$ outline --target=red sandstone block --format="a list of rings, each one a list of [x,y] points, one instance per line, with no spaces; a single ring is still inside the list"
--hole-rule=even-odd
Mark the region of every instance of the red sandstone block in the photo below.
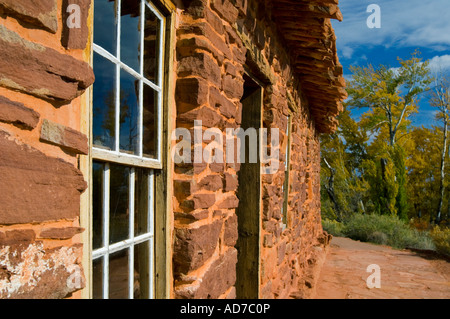
[[[188,78],[184,79],[178,79],[176,85],[176,97],[177,105],[182,104],[186,104],[191,105],[195,107],[200,106],[207,103],[208,97],[209,86],[207,81],[203,79],[199,78]]]
[[[231,24],[235,23],[237,19],[239,14],[239,10],[228,0],[211,0],[211,8],[217,12],[221,17]]]
[[[220,210],[214,210],[213,214],[213,218],[216,218],[225,216],[226,213],[224,211]]]
[[[208,1],[206,0],[194,0],[196,1],[192,1],[186,2],[184,3],[186,12],[196,18],[200,18],[204,17],[205,13],[206,8],[207,10]]]
[[[235,78],[234,78],[230,75],[224,75],[223,78],[222,87],[224,92],[229,98],[234,99],[241,99],[243,95],[244,91],[244,82]]]
[[[263,246],[266,247],[270,248],[273,247],[273,235],[271,234],[265,234],[263,240]]]
[[[278,257],[278,265],[281,265],[285,257],[286,253],[286,243],[287,242],[283,241],[278,245],[277,251]]]
[[[224,239],[224,241],[225,245],[233,247],[236,245],[238,237],[238,220],[237,215],[233,214],[232,216],[228,218],[225,222]]]
[[[195,211],[188,213],[175,212],[174,214],[175,216],[175,220],[181,220],[183,219],[188,221],[189,222],[193,222],[206,219],[209,217],[209,211],[207,210],[203,210],[199,211]]]
[[[198,268],[204,264],[213,254],[219,241],[219,237],[223,224],[223,220],[218,220],[214,222],[197,228],[189,229],[176,229],[173,255],[175,276],[176,277]]]
[[[177,41],[177,55],[180,57],[186,57],[194,55],[194,53],[200,51],[198,50],[203,50],[212,54],[217,61],[219,65],[222,65],[225,57],[223,53],[212,45],[212,44],[206,37],[202,36],[197,36],[195,35],[190,38],[185,38]]]
[[[177,71],[178,75],[182,77],[187,76],[198,76],[219,87],[221,86],[221,70],[219,66],[216,62],[208,53],[203,52],[199,52],[192,55],[193,56],[184,57],[179,61]]]
[[[41,129],[40,139],[51,144],[57,145],[65,149],[78,154],[83,154],[87,155],[89,151],[88,140],[87,136],[73,129],[57,123],[52,122],[44,118]]]
[[[237,208],[239,204],[239,200],[236,195],[232,194],[234,195],[229,196],[218,205],[218,208],[223,209],[230,209]]]
[[[62,8],[63,18],[63,30],[61,40],[62,45],[68,49],[85,49],[89,35],[89,29],[87,23],[87,21],[92,0],[64,0]],[[80,9],[80,23],[79,27],[69,27],[67,22],[72,12],[66,10],[70,5],[77,5]]]
[[[80,212],[80,195],[87,187],[82,174],[76,167],[60,159],[49,157],[37,150],[16,140],[7,133],[0,131],[0,175],[2,179],[0,186],[1,199],[0,204],[0,224],[14,224],[38,222],[65,219],[72,219],[78,217]]]
[[[37,27],[44,29],[53,33],[56,33],[58,28],[57,11],[57,0],[36,0],[32,1],[26,0],[0,0],[0,5],[5,11],[9,15],[21,21],[27,22]]]
[[[227,39],[227,43],[231,44],[229,45],[236,44],[239,48],[243,48],[243,43],[240,37],[236,31],[235,28],[229,25],[225,25],[224,28],[226,33],[225,34]]]
[[[194,208],[195,209],[205,209],[209,208],[215,204],[215,194],[196,194],[193,196]]]
[[[78,234],[83,232],[85,228],[77,227],[66,227],[62,228],[46,228],[41,231],[39,235],[40,238],[52,239],[65,240],[69,239]]]
[[[238,187],[239,183],[237,175],[233,174],[225,173],[224,178],[223,188],[225,192],[234,191],[236,191]]]
[[[224,38],[223,38],[216,32],[214,30],[209,23],[205,22],[197,22],[199,23],[182,24],[177,31],[177,35],[192,34],[204,36],[207,40],[211,42],[212,46],[221,52],[226,58],[231,59],[232,55],[229,47]]]
[[[0,247],[5,246],[6,246],[23,245],[21,244],[27,245],[35,241],[36,236],[35,232],[31,229],[25,229],[23,230],[16,230],[0,231]]]
[[[223,21],[217,14],[210,9],[208,8],[206,8],[205,13],[205,17],[208,22],[212,27],[219,35],[223,35],[225,30],[224,31],[224,26]]]
[[[217,88],[211,85],[210,89],[209,100],[210,106],[217,108],[218,108],[221,114],[228,118],[235,118],[237,114],[237,109],[235,104],[229,100],[224,96],[223,96]]]
[[[243,65],[246,61],[246,57],[247,49],[244,48],[234,47],[233,46],[232,51],[234,60],[239,64]]]
[[[262,299],[274,299],[274,295],[272,291],[272,281],[269,280],[267,283],[262,286],[261,291],[261,295]]]
[[[204,275],[198,286],[184,286],[175,290],[176,297],[179,298],[200,299],[204,299],[208,298],[212,299],[216,299],[228,291],[232,287],[235,285],[236,277],[237,249],[230,248],[214,262],[213,262]]]
[[[265,209],[264,208],[262,212],[263,216],[263,222],[270,221],[272,218],[272,212],[273,214],[272,210]]]
[[[76,59],[69,55],[60,53],[53,49],[25,40],[18,34],[0,25],[0,72],[2,75],[2,80],[1,85],[5,87],[23,92],[48,100],[59,103],[67,103],[83,93],[94,81],[95,77],[92,69],[88,63]]]
[[[217,175],[209,175],[205,177],[198,183],[198,187],[209,191],[216,191],[222,188],[222,180],[221,176]]]
[[[10,123],[16,126],[26,129],[30,130],[35,128],[39,121],[40,114],[22,104],[22,103],[12,101],[6,98],[7,97],[0,96],[0,122]]]
[[[178,115],[177,121],[185,123],[191,123],[193,124],[195,120],[202,120],[202,127],[213,128],[219,128],[223,127],[225,122],[222,116],[212,109],[205,106],[201,107]]]

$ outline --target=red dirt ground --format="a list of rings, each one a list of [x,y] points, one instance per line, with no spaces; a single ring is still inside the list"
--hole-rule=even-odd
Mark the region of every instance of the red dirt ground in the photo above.
[[[334,237],[331,242],[327,256],[319,277],[316,288],[316,299],[450,299],[450,263],[442,259],[421,253],[417,253],[410,250],[397,250],[389,247],[360,242],[346,238]],[[366,280],[373,272],[367,272],[367,267],[372,264],[380,265],[381,281],[381,288],[368,289]]]

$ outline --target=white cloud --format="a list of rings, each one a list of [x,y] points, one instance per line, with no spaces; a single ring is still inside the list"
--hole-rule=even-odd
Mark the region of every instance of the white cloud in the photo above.
[[[352,56],[354,51],[355,50],[350,47],[346,46],[342,48],[342,53],[343,57],[348,58],[346,59],[350,59]]]
[[[438,50],[450,49],[450,21],[447,13],[450,13],[450,0],[340,0],[340,7],[344,17],[342,22],[333,21],[333,26],[337,35],[338,48],[342,48],[360,46],[383,45],[387,47],[397,46],[412,47],[428,47]],[[370,14],[366,12],[367,6],[373,3],[379,4],[381,11],[381,29],[371,29],[367,27],[366,21]]]
[[[432,73],[435,73],[441,71],[446,72],[450,71],[450,55],[444,55],[440,56],[436,56],[429,60],[429,66]]]

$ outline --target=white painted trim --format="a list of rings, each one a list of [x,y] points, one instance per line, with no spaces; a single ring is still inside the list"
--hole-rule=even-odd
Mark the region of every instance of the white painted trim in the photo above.
[[[155,188],[154,181],[155,179],[153,170],[149,172],[148,179],[148,192],[149,200],[148,198],[149,203],[148,208],[148,216],[150,216],[148,219],[148,230],[152,235],[149,241],[149,283],[149,298],[152,299],[154,298],[154,278],[152,274],[154,274],[154,226],[155,210],[154,212],[155,204],[155,193],[154,195]]]
[[[155,227],[154,223],[155,213],[155,180],[154,169],[162,170],[163,111],[163,91],[162,87],[164,76],[165,33],[166,21],[153,4],[145,0],[141,0],[141,32],[140,37],[141,45],[140,68],[139,73],[121,61],[121,0],[117,0],[116,15],[116,25],[117,29],[116,36],[116,55],[112,54],[98,45],[94,43],[91,50],[113,63],[116,67],[115,96],[115,141],[114,150],[106,150],[92,145],[90,155],[93,161],[105,161],[103,172],[103,239],[103,244],[101,248],[92,250],[90,261],[102,258],[103,262],[103,298],[107,299],[109,295],[109,261],[110,255],[120,251],[128,250],[128,294],[129,298],[134,298],[134,246],[148,241],[149,273],[149,297],[154,299],[154,262],[155,246],[154,237]],[[110,174],[110,163],[122,164],[131,167],[128,183],[129,207],[129,238],[116,243],[110,244]],[[120,151],[120,78],[121,70],[124,70],[139,80],[139,85],[138,134],[138,154],[134,155],[125,153]],[[144,77],[144,46],[145,12],[146,6],[160,19],[159,42],[157,49],[159,50],[157,85]],[[147,85],[156,92],[155,115],[155,125],[157,129],[156,159],[143,156],[143,109],[144,85]],[[135,198],[135,185],[136,171],[137,167],[147,169],[146,173],[148,180],[148,225],[147,233],[134,238]]]
[[[97,259],[117,252],[125,249],[130,247],[131,246],[140,244],[146,241],[148,241],[154,237],[152,233],[147,233],[142,235],[141,235],[134,238],[130,238],[113,244],[109,245],[106,247],[99,248],[93,251],[92,256],[93,259]]]
[[[139,167],[154,169],[161,169],[162,165],[161,161],[154,159],[144,157],[140,157],[136,155],[134,155],[101,149],[93,146],[92,151],[92,157],[97,160],[113,162],[119,164],[129,165]]]
[[[120,68],[126,71],[138,79],[142,80],[143,82],[154,89],[155,91],[160,92],[162,91],[162,87],[155,84],[151,81],[146,78],[124,63],[114,56],[109,52],[100,46],[94,43],[93,46],[94,52],[95,52],[108,60],[113,63],[120,66]]]
[[[129,238],[134,239],[134,231],[135,201],[135,168],[133,167],[130,172],[129,177]],[[134,295],[133,296],[134,288],[134,245],[129,246],[129,263],[128,261],[129,269],[129,299],[133,299]]]
[[[110,202],[110,170],[109,165],[107,162],[104,167],[103,176],[103,245],[108,252],[109,249],[109,240]],[[107,299],[109,294],[109,259],[107,255],[103,259],[103,298]]]

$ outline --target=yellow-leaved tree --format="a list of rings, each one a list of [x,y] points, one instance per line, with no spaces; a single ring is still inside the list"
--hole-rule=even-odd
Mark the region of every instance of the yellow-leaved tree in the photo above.
[[[351,67],[352,79],[348,86],[349,99],[346,103],[351,107],[365,110],[361,118],[360,125],[371,137],[372,142],[368,148],[368,157],[364,163],[367,179],[370,185],[373,203],[376,211],[382,214],[398,215],[401,219],[406,219],[408,210],[407,189],[407,177],[405,165],[406,158],[403,144],[407,142],[408,136],[411,130],[410,116],[418,111],[418,102],[422,93],[428,90],[431,80],[429,73],[428,62],[423,62],[418,51],[412,54],[411,59],[405,60],[399,59],[400,67],[392,68],[382,65],[375,69],[371,64],[366,67]]]

